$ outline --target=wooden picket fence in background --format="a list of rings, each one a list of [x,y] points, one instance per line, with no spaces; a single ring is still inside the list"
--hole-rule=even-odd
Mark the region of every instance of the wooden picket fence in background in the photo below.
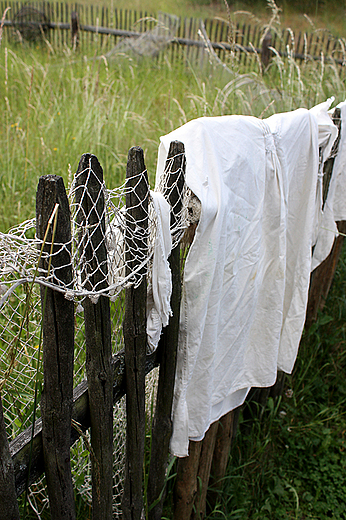
[[[70,46],[75,47],[77,43],[85,51],[98,47],[104,53],[110,50],[123,38],[135,38],[155,27],[157,14],[143,11],[59,2],[43,2],[35,1],[27,3],[8,0],[0,0],[0,10],[2,14],[7,7],[11,8],[6,17],[4,28],[4,39],[8,41],[21,39],[20,33],[25,34],[25,27],[32,21],[37,24],[41,24],[45,38],[54,46]],[[301,61],[321,59],[322,54],[326,60],[331,58],[341,65],[345,63],[345,41],[319,29],[310,33],[299,33],[295,35],[288,28],[278,32],[272,28],[269,34],[264,26],[241,23],[231,25],[227,20],[180,17],[174,39],[169,43],[171,50],[170,57],[183,56],[193,48],[197,59],[200,59],[205,47],[205,42],[198,32],[204,28],[214,50],[221,59],[225,59],[229,51],[234,51],[240,63],[246,68],[250,69],[254,66],[256,53],[261,56],[266,66],[271,52],[265,51],[269,46],[273,47],[280,56],[294,56],[296,60]]]

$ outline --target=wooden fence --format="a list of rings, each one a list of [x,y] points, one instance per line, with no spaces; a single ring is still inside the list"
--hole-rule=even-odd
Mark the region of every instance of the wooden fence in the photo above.
[[[122,38],[137,38],[156,27],[157,14],[142,11],[56,2],[35,2],[25,3],[5,0],[1,0],[0,9],[3,14],[7,6],[11,8],[7,15],[4,27],[4,39],[8,41],[34,37],[38,38],[42,34],[53,46],[76,46],[77,42],[84,51],[97,48],[105,53],[111,50]],[[176,30],[172,38],[168,40],[171,50],[171,58],[179,54],[178,50],[185,52],[194,47],[198,60],[205,47],[205,41],[200,35],[200,30],[204,30],[219,58],[224,59],[229,51],[233,51],[242,65],[248,68],[254,65],[254,53],[258,54],[266,64],[271,53],[265,50],[271,45],[280,56],[293,56],[299,61],[314,59],[321,59],[322,54],[326,59],[332,58],[339,64],[345,64],[345,42],[326,31],[317,31],[293,35],[292,31],[284,28],[280,33],[272,28],[269,34],[264,26],[238,23],[232,26],[227,20],[180,17],[176,22]]]
[[[178,243],[169,258],[173,282],[172,306],[173,314],[161,337],[158,349],[151,355],[146,355],[146,298],[147,282],[144,274],[140,284],[126,288],[123,329],[125,349],[112,356],[111,344],[109,299],[102,295],[96,304],[86,298],[83,303],[85,325],[87,378],[73,390],[74,304],[52,289],[41,289],[42,312],[44,316],[43,328],[44,389],[41,405],[41,419],[8,444],[0,398],[0,520],[20,519],[16,498],[45,471],[52,519],[75,518],[70,462],[70,447],[86,429],[91,428],[92,490],[93,519],[112,519],[112,407],[126,392],[127,424],[127,438],[124,491],[122,503],[123,519],[140,520],[143,509],[143,464],[145,445],[145,376],[156,366],[160,367],[155,412],[151,434],[151,454],[147,492],[149,520],[161,519],[169,443],[172,429],[171,416],[176,360],[181,290],[181,263],[182,245]],[[178,460],[175,489],[174,520],[201,519],[205,517],[207,492],[209,504],[214,504],[225,473],[230,449],[237,427],[239,409],[230,412],[210,427],[203,441],[190,443],[189,456]],[[106,224],[97,217],[103,214],[104,200],[100,190],[103,178],[103,171],[96,157],[85,153],[78,166],[78,186],[88,189],[89,197],[78,197],[84,212],[78,212],[76,217],[81,228],[93,228],[92,243],[80,242],[81,251],[89,263],[95,263],[93,278],[88,283],[95,285],[106,275],[98,266],[107,266],[107,254],[101,231]],[[40,178],[37,192],[36,207],[37,236],[43,238],[52,214],[57,213],[56,228],[49,230],[48,241],[66,245],[58,255],[54,250],[51,260],[59,270],[61,282],[66,286],[71,282],[71,270],[69,266],[70,210],[62,178],[52,175]],[[126,177],[127,187],[126,204],[130,226],[139,226],[146,237],[149,185],[144,175],[138,183],[138,175],[145,171],[143,151],[137,146],[129,151]],[[333,278],[345,234],[336,239],[331,255],[313,272],[311,279],[306,326],[310,326],[324,303]],[[171,206],[171,226],[179,216],[185,166],[184,145],[173,141],[170,148],[165,170],[167,177],[165,196]],[[283,390],[283,375],[279,374],[276,385],[268,389],[252,389],[252,402],[264,404],[269,395],[276,396]],[[127,270],[137,269],[136,257],[130,252],[139,247],[129,233],[125,238],[129,245],[126,261]],[[326,197],[336,149],[325,165],[324,193]],[[343,234],[346,230],[346,221],[337,224]],[[337,108],[333,119],[339,124],[340,114]]]

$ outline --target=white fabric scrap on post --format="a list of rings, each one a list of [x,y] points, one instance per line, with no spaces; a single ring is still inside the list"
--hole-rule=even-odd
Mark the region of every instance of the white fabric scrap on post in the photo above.
[[[278,367],[288,372],[293,368],[305,317],[311,262],[311,251],[318,168],[318,121],[311,112],[301,109],[294,112],[274,116],[264,121],[248,116],[226,116],[194,120],[161,138],[158,160],[157,180],[162,173],[170,142],[176,140],[184,142],[186,154],[186,184],[201,202],[201,217],[185,263],[175,390],[173,409],[173,433],[170,447],[172,454],[182,457],[188,455],[188,441],[202,439],[210,424],[232,409],[243,403],[250,387],[267,387],[274,384]]]
[[[149,352],[153,352],[157,348],[162,328],[168,325],[169,318],[171,314],[170,297],[171,299],[172,286],[171,271],[169,265],[168,260],[172,247],[172,241],[170,229],[170,206],[161,193],[153,191],[151,191],[151,196],[156,214],[157,219],[156,230],[156,234],[153,257],[152,276],[147,298],[147,325],[148,347]]]
[[[336,107],[340,109],[341,115],[341,130],[339,146],[337,155],[335,159],[330,189],[333,202],[332,205],[333,207],[334,221],[346,221],[346,101],[343,101]]]

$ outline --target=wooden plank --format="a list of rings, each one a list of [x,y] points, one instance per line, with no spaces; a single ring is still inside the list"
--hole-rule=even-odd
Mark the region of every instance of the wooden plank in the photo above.
[[[113,375],[111,343],[111,324],[109,299],[105,296],[100,296],[97,302],[93,303],[88,297],[83,300],[86,346],[86,369],[89,393],[89,401],[91,425],[91,445],[93,450],[92,465],[92,507],[94,520],[111,520],[112,516],[113,435]],[[96,156],[89,154],[85,154],[81,157],[76,174],[76,202],[79,207],[76,216],[77,223],[84,232],[79,237],[81,280],[87,290],[101,290],[107,287],[107,277],[108,273],[106,244],[105,239],[105,203],[102,189],[103,181],[103,171]]]
[[[160,342],[162,349],[155,414],[153,422],[152,433],[151,455],[147,494],[149,508],[156,501],[156,505],[149,513],[149,520],[160,520],[162,513],[163,492],[165,483],[165,477],[168,460],[169,444],[172,433],[172,422],[171,418],[174,389],[177,353],[180,315],[181,286],[180,248],[180,243],[172,250],[169,260],[172,276],[172,287],[171,306],[173,315],[170,317],[168,326],[164,329]],[[186,162],[184,144],[175,140],[170,145],[165,168],[167,179],[166,189],[164,195],[171,207],[171,230],[177,223],[182,207],[181,195],[184,187]]]
[[[344,241],[344,235],[339,235],[334,241],[333,247],[329,255],[313,272],[311,276],[309,295],[305,325],[306,330],[308,330],[312,324],[317,319],[318,311],[322,310],[324,306],[334,277],[337,266],[337,264],[341,254]],[[346,234],[346,221],[337,222],[337,226],[340,233]]]
[[[189,443],[189,455],[190,456],[178,459],[176,480],[174,490],[174,503],[173,520],[190,520],[190,519],[198,489],[197,482],[197,476],[202,445],[202,441],[197,442],[191,441]]]
[[[206,516],[206,500],[209,481],[216,439],[219,425],[218,420],[210,426],[203,439],[197,476],[198,488],[194,506],[191,517],[192,520],[203,520]]]
[[[302,53],[301,51],[300,53],[300,43],[302,38],[302,34],[300,30],[298,36],[298,42],[297,40],[295,51],[295,55]]]
[[[131,286],[126,289],[125,296],[125,314],[123,327],[125,350],[126,392],[127,433],[124,490],[122,502],[123,520],[140,520],[143,508],[143,487],[142,483],[145,435],[145,366],[147,339],[146,330],[146,312],[147,290],[145,271],[140,271],[142,279],[138,287]],[[126,175],[126,204],[127,212],[125,241],[126,245],[126,276],[139,267],[141,261],[136,251],[145,258],[147,254],[148,210],[149,187],[142,148],[134,147],[129,150]]]
[[[249,23],[246,35],[246,46],[249,47],[250,40],[250,36],[251,26]],[[252,61],[251,58],[248,60],[248,55],[249,54],[245,53],[244,60],[244,65],[245,67],[247,63],[250,63],[250,66]]]
[[[70,448],[73,384],[74,352],[74,302],[65,299],[63,293],[40,286],[42,312],[44,385],[41,400],[42,435],[44,464],[52,519],[75,519],[74,495],[72,481],[70,459]],[[36,196],[36,232],[39,239],[44,240],[45,236],[47,241],[43,249],[50,257],[41,259],[40,268],[48,272],[49,262],[60,282],[67,287],[72,283],[70,209],[62,177],[48,175],[40,178]],[[56,204],[58,204],[55,237],[54,234],[54,223],[47,227]]]
[[[12,458],[10,452],[4,419],[2,401],[0,392],[0,520],[20,520],[16,491],[14,469]]]
[[[71,42],[72,48],[77,48],[79,45],[79,20],[77,11],[72,11],[71,14]]]
[[[231,411],[220,419],[218,423],[218,428],[215,445],[209,484],[210,488],[208,492],[208,499],[209,509],[212,511],[217,502],[219,492],[222,487],[228,463],[230,450],[236,434],[240,409],[240,407]]]

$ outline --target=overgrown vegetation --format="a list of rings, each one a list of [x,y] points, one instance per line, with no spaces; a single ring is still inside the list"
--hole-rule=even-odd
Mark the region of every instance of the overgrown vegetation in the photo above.
[[[204,115],[243,114],[266,117],[276,112],[303,107],[308,108],[332,95],[342,101],[346,96],[345,71],[332,62],[296,62],[292,53],[285,61],[276,54],[266,72],[262,70],[259,59],[255,61],[252,73],[243,74],[236,57],[230,53],[221,66],[213,57],[203,70],[188,60],[171,63],[165,54],[155,61],[122,56],[115,61],[106,61],[99,49],[87,56],[67,48],[56,50],[47,42],[39,47],[2,46],[0,60],[1,109],[0,134],[0,194],[2,205],[0,216],[0,231],[34,215],[36,188],[39,176],[50,173],[62,175],[67,183],[82,153],[91,152],[97,155],[105,171],[106,183],[111,187],[123,183],[128,149],[135,144],[144,148],[150,181],[153,186],[159,136],[167,133],[190,119]],[[346,315],[345,298],[346,262],[342,260],[324,311],[316,324],[305,336],[293,375],[287,379],[286,392],[278,404],[270,399],[260,421],[257,417],[249,433],[244,420],[231,455],[229,469],[217,509],[209,515],[209,519],[301,519],[346,518],[345,400],[346,396],[345,367]],[[90,508],[81,498],[76,502],[80,519],[86,519]],[[273,29],[279,26],[279,18],[271,18]]]

